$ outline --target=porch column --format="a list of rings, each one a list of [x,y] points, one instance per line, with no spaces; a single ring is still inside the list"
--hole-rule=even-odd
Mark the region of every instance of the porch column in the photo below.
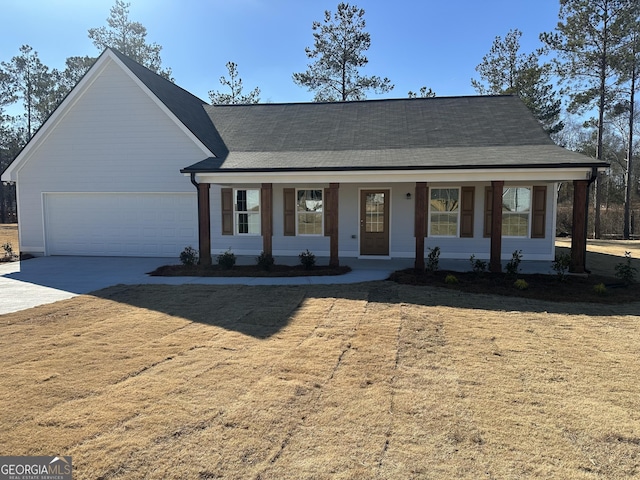
[[[339,214],[339,183],[330,183],[330,188],[328,212],[330,228],[330,255],[329,266],[334,267],[339,267],[339,239],[338,235],[339,231],[339,220],[338,222]]]
[[[263,183],[261,187],[261,225],[263,240],[263,251],[265,254],[272,255],[273,218],[272,183]]]
[[[211,250],[211,236],[210,232],[211,228],[210,223],[210,183],[201,183],[197,185],[198,195],[198,219],[199,241],[199,264],[204,265],[212,265]]]
[[[501,251],[502,229],[502,200],[504,181],[492,181],[492,218],[491,227],[490,250],[490,261],[489,268],[491,272],[497,273],[501,272]]]
[[[414,267],[416,271],[424,271],[425,267],[424,248],[425,244],[426,224],[427,193],[426,182],[416,182],[415,194],[414,223],[416,246]]]
[[[588,213],[587,208],[587,204],[589,180],[574,180],[573,184],[574,188],[573,201],[572,233],[571,242],[571,258],[569,271],[573,273],[584,273],[586,270],[586,238]]]

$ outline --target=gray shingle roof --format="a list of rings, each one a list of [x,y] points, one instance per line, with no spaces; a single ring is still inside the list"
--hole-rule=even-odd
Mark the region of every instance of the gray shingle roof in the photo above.
[[[388,170],[486,168],[530,168],[602,166],[607,164],[556,146],[518,96],[439,97],[426,99],[403,99],[351,102],[204,106],[229,150],[229,154],[224,159],[208,159],[186,168],[182,172],[205,172],[283,170]]]
[[[113,49],[118,57],[176,116],[218,158],[209,158],[183,169],[183,172],[263,171],[268,170],[298,171],[311,170],[367,170],[513,168],[606,166],[607,164],[556,146],[521,100],[513,95],[497,96],[440,97],[424,99],[397,99],[350,102],[231,105],[212,106]]]
[[[206,110],[231,152],[259,152],[366,150],[458,147],[512,146],[523,145],[548,145],[553,143],[517,96],[483,96],[479,97],[447,97],[423,99],[403,99],[350,102],[205,106]]]

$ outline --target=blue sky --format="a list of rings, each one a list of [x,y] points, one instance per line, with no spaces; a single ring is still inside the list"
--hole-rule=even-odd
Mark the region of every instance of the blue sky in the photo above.
[[[161,55],[164,67],[171,67],[176,83],[208,102],[208,91],[222,89],[218,78],[226,73],[225,62],[236,61],[246,91],[260,86],[262,102],[310,102],[314,94],[292,83],[292,73],[304,71],[308,62],[304,49],[313,43],[311,24],[315,20],[322,20],[324,10],[336,11],[337,0],[131,0],[130,19],[141,23],[148,29],[147,41],[160,44],[163,48]],[[362,71],[369,75],[388,76],[395,85],[394,91],[381,96],[385,98],[406,97],[409,90],[417,91],[423,85],[432,88],[438,96],[474,95],[469,79],[478,77],[475,70],[497,35],[504,37],[511,28],[522,30],[521,47],[526,54],[540,46],[539,33],[553,30],[558,20],[559,0],[361,0],[349,2],[365,9],[366,30],[371,34],[372,45],[368,53],[369,65]],[[115,0],[0,0],[3,27],[0,31],[0,61],[9,61],[23,44],[31,45],[49,68],[63,68],[66,57],[80,55],[95,55],[99,53],[87,36],[88,28],[104,26]],[[368,98],[379,98],[372,92]]]

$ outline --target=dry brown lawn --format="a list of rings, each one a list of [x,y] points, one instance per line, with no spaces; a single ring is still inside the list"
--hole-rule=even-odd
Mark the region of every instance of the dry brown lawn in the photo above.
[[[448,290],[376,282],[356,285],[271,287],[205,286],[117,286],[96,293],[0,317],[0,452],[5,455],[72,455],[77,479],[289,479],[531,478],[604,479],[640,477],[640,303],[617,305],[583,305],[465,294]]]
[[[461,293],[444,289],[376,282],[356,285],[272,287],[204,286],[117,286],[88,295],[0,317],[0,452],[4,455],[72,455],[76,479],[300,479],[366,479],[518,478],[605,479],[640,478],[640,302],[617,305],[584,305]],[[627,250],[640,257],[636,244],[590,243],[589,267],[607,272]]]

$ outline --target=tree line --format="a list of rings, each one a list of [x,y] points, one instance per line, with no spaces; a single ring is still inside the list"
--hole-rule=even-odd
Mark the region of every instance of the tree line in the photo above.
[[[635,96],[640,84],[640,3],[635,0],[559,0],[558,24],[554,31],[539,34],[541,46],[533,52],[521,52],[520,40],[522,32],[514,27],[504,37],[496,36],[492,46],[476,67],[478,78],[471,79],[471,85],[480,94],[518,94],[556,143],[571,149],[610,162],[613,166],[606,175],[598,177],[594,185],[593,206],[594,214],[593,235],[600,238],[600,209],[611,204],[624,205],[623,235],[627,239],[631,233],[631,213],[633,201],[638,199],[638,167],[632,160],[638,152],[639,106]],[[366,31],[365,10],[341,1],[334,13],[327,10],[321,20],[312,23],[313,46],[304,48],[309,62],[305,71],[291,74],[293,82],[313,93],[313,101],[322,102],[364,100],[370,91],[384,95],[395,88],[389,78],[363,74],[368,62],[366,54],[371,45],[371,35]],[[63,70],[50,69],[40,61],[32,47],[24,44],[13,58],[0,64],[0,169],[4,169],[38,128],[93,64],[95,57],[68,57]],[[162,66],[161,45],[146,42],[146,27],[129,19],[129,3],[116,0],[104,27],[88,29],[88,36],[100,52],[107,47],[114,48],[172,82],[171,69]],[[237,63],[230,61],[226,64],[228,75],[220,78],[221,89],[209,91],[209,100],[215,104],[259,103],[261,90],[257,87],[245,94]],[[15,205],[15,193],[12,186],[2,186],[0,193],[0,222],[6,221]],[[25,113],[18,118],[5,114],[4,108],[20,101]],[[417,92],[409,91],[407,97],[434,97],[437,93],[423,85]]]

